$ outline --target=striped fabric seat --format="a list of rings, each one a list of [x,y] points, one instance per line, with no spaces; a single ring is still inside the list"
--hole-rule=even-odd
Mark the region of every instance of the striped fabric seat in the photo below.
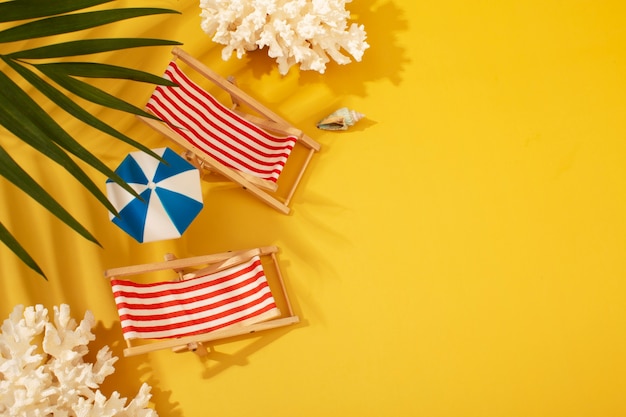
[[[122,279],[110,279],[120,318],[123,335],[126,340],[137,339],[153,339],[174,338],[207,333],[220,329],[248,325],[271,319],[280,315],[279,311],[270,290],[259,256],[254,256],[248,261],[221,271],[178,281],[170,281],[144,284]]]
[[[246,173],[267,181],[276,183],[297,140],[295,136],[275,136],[265,131],[238,115],[215,99],[212,95],[189,78],[173,60],[167,67],[164,77],[176,83],[178,87],[157,86],[146,106],[151,112],[168,123],[169,127],[191,144],[227,167]]]

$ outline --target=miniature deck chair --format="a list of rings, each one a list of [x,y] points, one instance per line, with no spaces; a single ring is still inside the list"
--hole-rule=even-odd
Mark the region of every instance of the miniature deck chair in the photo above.
[[[238,184],[264,202],[286,215],[290,210],[288,206],[299,183],[314,153],[320,150],[320,145],[247,94],[230,81],[225,79],[176,46],[172,51],[174,58],[167,67],[164,77],[177,83],[177,87],[157,86],[146,105],[147,110],[161,119],[165,124],[146,117],[139,117],[156,130],[183,147],[189,160],[209,172],[216,173]],[[295,144],[302,144],[308,151],[306,158],[302,163],[289,189],[279,197],[277,193],[277,181]],[[178,59],[231,96],[233,103],[232,109],[219,102],[216,98],[185,74],[178,64]]]
[[[272,246],[261,248],[180,259],[170,256],[163,262],[111,269],[104,273],[110,280],[126,345],[124,356],[131,356],[162,349],[172,349],[177,352],[190,350],[202,355],[208,353],[204,343],[255,332],[299,323],[299,318],[293,313],[275,254],[278,248]],[[281,297],[275,298],[268,282],[263,263],[271,263],[273,270],[274,286],[280,287]],[[146,275],[173,269],[177,278],[146,282]],[[141,275],[140,279],[130,280],[125,278],[134,275]],[[280,313],[279,305],[285,308],[285,314]]]

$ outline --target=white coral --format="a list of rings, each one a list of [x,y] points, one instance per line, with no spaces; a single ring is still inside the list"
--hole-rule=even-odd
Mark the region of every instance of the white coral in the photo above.
[[[108,400],[98,389],[103,380],[114,372],[113,364],[117,361],[106,346],[97,352],[95,363],[84,362],[84,357],[88,352],[88,344],[96,338],[91,330],[95,324],[94,316],[88,310],[80,324],[71,318],[69,306],[54,307],[54,322],[49,322],[47,309],[40,305],[25,308],[19,304],[1,326],[0,341],[0,415],[21,416],[114,417],[157,417],[156,411],[147,407],[150,399],[150,387],[143,383],[137,396],[126,406],[126,398],[122,398],[115,391]]]
[[[291,66],[298,64],[302,70],[312,70],[324,73],[328,62],[332,59],[339,64],[347,64],[353,61],[342,52],[346,52],[357,61],[361,61],[364,52],[369,46],[366,41],[366,35],[363,25],[352,24],[348,26],[349,13],[344,6],[352,0],[200,0],[201,15],[202,19],[201,26],[204,32],[211,36],[213,41],[226,46],[222,50],[222,58],[227,61],[234,52],[239,59],[248,51],[267,47],[269,56],[276,59],[280,73],[285,75]]]

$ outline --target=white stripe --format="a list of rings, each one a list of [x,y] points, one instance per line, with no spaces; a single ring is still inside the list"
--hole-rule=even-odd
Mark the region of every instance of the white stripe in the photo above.
[[[167,314],[178,311],[182,309],[190,310],[214,303],[224,299],[239,295],[251,290],[262,287],[266,281],[264,277],[260,277],[257,280],[245,286],[207,299],[185,304],[180,303],[176,305],[161,308],[156,312],[155,309],[143,308],[123,307],[119,309],[120,314],[131,314],[139,316],[149,317],[157,312],[161,314]],[[158,297],[152,298],[148,300],[119,296],[114,298],[117,304],[125,303],[142,303],[146,306],[167,302],[175,302],[203,295],[208,290],[204,290],[191,292],[174,296],[174,295]],[[267,287],[259,291],[263,293],[270,292]]]
[[[243,271],[258,262],[260,262],[248,272],[241,275],[240,280],[248,279],[258,273],[264,271],[258,255],[251,258],[249,261],[224,270],[190,279],[181,281],[171,281],[161,282],[154,286],[142,286],[136,287],[120,283],[113,285],[113,291],[130,291],[142,294],[149,294],[154,292],[163,291],[170,289],[185,289],[196,285],[213,281],[217,281],[221,279]],[[222,289],[232,285],[232,281],[226,281],[223,283],[216,283],[210,288]]]
[[[283,156],[265,157],[252,150],[246,148],[236,143],[226,136],[225,138],[223,133],[213,130],[213,135],[221,137],[238,150],[230,149],[221,144],[209,135],[201,131],[202,121],[198,116],[194,117],[193,114],[198,114],[199,110],[188,106],[174,97],[163,98],[163,95],[159,92],[155,92],[155,96],[167,101],[176,103],[186,112],[191,113],[191,118],[187,116],[173,106],[166,108],[181,121],[182,122],[175,121],[173,118],[169,121],[174,125],[181,125],[189,126],[189,129],[184,132],[191,141],[198,147],[208,154],[223,160],[232,166],[242,171],[258,176],[261,174],[252,170],[233,159],[235,157],[242,160],[247,164],[269,175],[275,169],[282,170],[283,166],[279,162],[286,163],[287,157]],[[153,106],[167,118],[172,117],[166,113],[166,109],[153,101]],[[260,164],[252,160],[246,153],[253,154],[258,159],[273,164],[269,166]],[[239,138],[246,140],[254,148],[258,148],[259,144],[250,141],[243,137],[237,132],[232,133]],[[196,135],[200,136],[214,145],[217,149],[212,148],[198,139]],[[290,150],[286,147],[278,152],[289,154]],[[274,150],[266,150],[270,153],[278,153]],[[290,141],[291,145],[295,144],[295,141]],[[218,124],[220,124],[217,120],[213,119]]]
[[[255,276],[258,272],[262,273],[257,279],[241,288],[230,291],[203,301],[193,302],[184,306],[175,306],[154,310],[149,310],[141,308],[119,308],[119,315],[132,314],[149,318],[156,313],[165,314],[184,309],[188,310],[221,301],[243,293],[249,290],[259,289],[243,299],[236,299],[224,305],[200,312],[179,317],[144,321],[122,320],[122,328],[132,326],[140,328],[175,324],[176,328],[171,330],[143,332],[142,330],[125,332],[124,337],[128,340],[135,338],[155,338],[174,337],[184,334],[205,330],[241,319],[246,316],[260,314],[259,318],[249,318],[247,322],[257,322],[280,314],[276,308],[272,308],[269,312],[259,313],[264,307],[275,303],[265,277],[258,254],[245,263],[221,271],[191,279],[182,281],[163,282],[156,286],[146,287],[133,287],[123,284],[123,280],[113,286],[113,292],[128,291],[148,294],[173,288],[189,288],[199,283],[208,283],[227,277],[231,278],[201,290],[190,290],[184,294],[156,297],[145,299],[120,296],[115,297],[116,304],[125,302],[149,305],[184,298],[189,298],[197,295],[224,289]],[[268,298],[259,304],[206,323],[185,325],[191,320],[203,319],[213,315],[224,313],[234,308],[242,307],[259,300],[269,294]],[[253,265],[252,270],[235,277],[230,277]]]
[[[261,313],[261,305],[260,308],[253,311],[246,311],[234,313],[226,317],[206,323],[195,324],[187,326],[181,325],[171,329],[143,331],[141,330],[134,330],[130,331],[125,334],[125,339],[138,338],[153,338],[176,337],[193,332],[212,331],[211,329],[217,330],[216,327],[227,328],[240,321],[244,320],[248,323],[258,322],[263,320],[259,319],[255,320],[253,316],[247,319],[245,317],[256,313],[265,316],[265,313]],[[267,311],[273,311],[275,316],[280,314],[278,309],[273,308]],[[122,322],[122,329],[128,325]]]
[[[246,311],[230,315],[223,319],[213,321],[207,324],[197,325],[178,328],[170,330],[154,331],[148,331],[144,332],[140,331],[132,331],[124,333],[124,338],[128,340],[135,338],[143,338],[147,339],[154,338],[165,338],[178,337],[184,334],[206,330],[220,325],[238,320],[252,313],[252,311]],[[280,315],[279,309],[273,308],[275,309],[268,310],[272,313],[270,315],[262,314],[260,317],[244,320],[247,325],[266,320],[273,317]],[[229,328],[242,322],[224,326],[219,330]],[[122,323],[123,328],[126,324]]]
[[[203,105],[209,107],[218,115],[234,124],[250,136],[257,137],[265,143],[264,148],[267,152],[272,152],[272,149],[266,147],[269,145],[274,146],[284,146],[280,139],[287,139],[291,136],[275,136],[263,130],[251,123],[247,122],[238,115],[229,109],[217,100],[214,102],[207,101],[204,96],[198,93],[187,80],[174,74],[172,78],[180,87],[177,91],[192,103],[189,104],[196,108],[196,112],[204,113]],[[215,122],[233,134],[238,135],[239,133],[221,122],[214,116],[210,116]],[[210,95],[206,90],[196,84],[192,84],[198,88]]]
[[[253,307],[232,313],[220,318],[209,321],[205,323],[191,324],[191,320],[196,319],[202,319],[208,316],[187,317],[190,320],[178,320],[164,321],[166,320],[136,322],[131,320],[124,320],[121,322],[122,328],[130,326],[133,326],[139,329],[128,333],[134,333],[141,334],[141,337],[155,337],[150,335],[167,333],[173,335],[178,335],[186,333],[193,332],[203,329],[207,329],[223,325],[243,318],[260,311],[267,306],[274,303],[274,299],[267,299],[262,303]],[[167,330],[141,330],[142,326],[145,328],[155,326],[173,325],[177,327]]]
[[[160,163],[159,160],[144,152],[140,151],[136,152],[131,152],[130,155],[136,162],[142,170],[148,181],[153,181],[154,176],[157,169]],[[159,148],[153,150],[156,154],[162,157],[165,150],[165,148]]]
[[[144,229],[143,242],[153,242],[151,241],[179,238],[181,234],[171,220],[160,199],[156,193],[152,190],[149,202],[145,222],[146,226]]]
[[[176,90],[187,100],[192,102],[188,104],[181,102],[171,94],[167,94],[171,91],[168,87],[156,89],[154,96],[160,98],[166,102],[170,101],[178,104],[195,117],[199,114],[206,114],[205,110],[196,103],[205,103],[219,114],[228,119],[250,135],[256,137],[265,143],[282,147],[281,152],[289,154],[290,150],[295,144],[295,139],[291,135],[283,138],[293,138],[287,143],[269,139],[274,136],[269,133],[269,137],[263,136],[252,128],[237,115],[233,113],[219,102],[215,103],[209,102],[195,91],[192,86],[197,84],[178,75],[171,64],[170,69],[173,75],[166,74],[165,77],[178,83],[181,87]],[[239,156],[244,159],[252,166],[270,172],[274,169],[282,170],[287,158],[283,156],[270,158],[264,157],[253,151],[235,143],[231,144],[242,152]],[[207,114],[215,123],[250,144],[255,149],[261,147],[268,153],[277,153],[266,146],[254,143],[213,117]],[[222,149],[220,159],[227,159],[229,164],[236,168],[254,175],[259,176],[259,174],[249,170],[224,155],[224,152],[238,152],[230,149]],[[192,130],[199,131],[200,118],[197,122],[185,117],[172,107],[172,111],[190,124]],[[274,165],[270,169],[259,166],[249,159],[248,154],[252,154],[258,159],[270,162]],[[160,113],[165,110],[151,98],[150,102]],[[219,152],[208,148],[200,143],[196,144],[208,153]],[[277,178],[279,173],[273,173],[270,177]],[[168,97],[164,97],[161,91],[165,91]],[[222,147],[217,142],[213,144]],[[205,137],[205,133],[198,133]]]
[[[192,169],[171,176],[156,183],[157,187],[180,194],[202,203],[202,188],[201,190],[199,171],[196,169]]]
[[[107,196],[109,200],[112,204],[115,209],[119,212],[131,202],[137,198],[116,183],[112,182],[107,182],[106,185]],[[141,194],[148,186],[144,184],[128,183],[131,188],[139,194]],[[109,212],[110,218],[111,220],[115,217]]]

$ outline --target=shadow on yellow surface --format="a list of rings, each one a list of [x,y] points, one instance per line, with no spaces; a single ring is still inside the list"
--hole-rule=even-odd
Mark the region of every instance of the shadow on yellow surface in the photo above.
[[[101,241],[103,249],[81,240],[1,179],[0,213],[51,275],[48,283],[35,276],[0,248],[0,311],[5,317],[16,303],[70,304],[76,317],[91,308],[99,322],[97,343],[112,343],[119,354],[119,321],[103,271],[113,267],[160,260],[165,252],[188,256],[263,245],[278,245],[295,311],[306,323],[288,329],[217,345],[204,361],[191,354],[156,352],[142,358],[120,359],[106,386],[130,397],[144,380],[154,385],[155,405],[162,416],[356,416],[573,417],[626,415],[626,347],[626,239],[626,126],[623,121],[626,104],[624,2],[606,2],[356,1],[347,4],[357,22],[365,25],[371,46],[360,63],[329,65],[324,75],[293,69],[283,78],[263,49],[223,62],[220,49],[199,28],[198,3],[190,0],[159,2],[182,10],[180,17],[148,20],[142,34],[179,39],[191,53],[225,76],[235,75],[241,87],[323,144],[294,197],[291,215],[283,216],[230,185],[204,183],[205,207],[181,239],[140,245],[108,221],[107,214],[57,167],[40,166],[38,154],[7,141],[10,147]],[[113,168],[130,151],[54,112]],[[368,116],[347,133],[316,130],[316,121],[344,105]],[[167,48],[112,56],[111,62],[125,61],[159,74],[169,58]],[[124,131],[155,148],[167,143],[133,119],[101,112]],[[150,88],[110,83],[114,90],[142,107]]]

